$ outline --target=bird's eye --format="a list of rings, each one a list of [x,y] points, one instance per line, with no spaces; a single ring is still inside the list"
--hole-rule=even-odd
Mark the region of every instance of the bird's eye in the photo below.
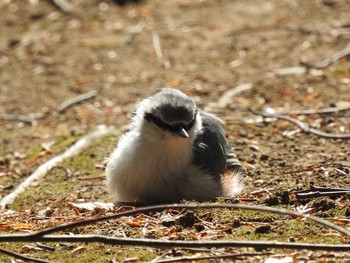
[[[155,124],[159,127],[163,129],[169,129],[170,125],[169,125],[165,123],[158,117],[157,117],[154,115],[150,113],[147,113],[144,117],[145,119],[154,123]]]
[[[189,130],[194,126],[196,119],[196,114],[194,118],[187,126],[188,131]]]

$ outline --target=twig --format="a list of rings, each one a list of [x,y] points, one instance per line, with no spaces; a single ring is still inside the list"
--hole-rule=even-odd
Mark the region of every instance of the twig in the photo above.
[[[301,199],[305,199],[319,197],[327,196],[331,197],[335,197],[344,195],[348,193],[350,193],[350,188],[349,190],[343,191],[331,191],[327,192],[311,191],[307,193],[296,193],[297,198]]]
[[[6,254],[7,255],[12,256],[16,258],[21,259],[25,261],[41,263],[50,263],[49,261],[38,259],[30,257],[20,254],[0,248],[0,253]]]
[[[340,59],[346,56],[350,55],[350,45],[349,45],[342,50],[330,56],[330,57],[318,62],[313,62],[301,61],[300,64],[309,68],[319,69],[323,69],[326,68]]]
[[[296,195],[296,197],[301,199],[318,197],[323,196],[340,196],[345,194],[350,193],[350,189],[335,188],[321,187],[316,187],[312,185],[311,184],[310,189],[306,190],[304,190],[294,191],[294,192]]]
[[[327,33],[321,33],[321,32],[316,30],[303,27],[295,27],[291,26],[287,26],[284,28],[288,31],[297,32],[305,34],[322,35]]]
[[[203,260],[218,259],[237,259],[243,257],[252,257],[256,256],[269,255],[274,254],[270,252],[266,252],[264,253],[247,253],[227,254],[216,255],[206,256],[195,256],[187,257],[189,256],[183,257],[178,257],[167,259],[149,261],[149,263],[165,263],[176,262],[195,261]]]
[[[307,124],[300,121],[294,118],[285,115],[279,114],[273,114],[263,113],[257,112],[251,109],[249,109],[250,111],[256,115],[263,116],[261,117],[268,118],[273,118],[282,119],[288,121],[293,124],[297,126],[304,132],[307,134],[312,134],[316,135],[320,137],[331,139],[350,139],[350,134],[338,134],[328,133],[312,128]]]
[[[61,10],[66,13],[73,13],[74,11],[74,10],[73,6],[64,0],[52,0],[52,3]]]
[[[299,115],[306,115],[321,114],[338,113],[338,112],[350,110],[350,106],[344,106],[342,107],[334,107],[317,110],[310,110],[294,111],[290,111],[281,113],[279,114],[286,115],[292,114]]]
[[[233,97],[242,92],[253,88],[253,84],[251,83],[243,83],[245,84],[241,84],[227,91],[219,98],[217,103],[216,104],[218,107],[223,108],[227,107],[230,103],[232,98]]]
[[[65,230],[74,227],[86,225],[117,218],[124,216],[130,216],[136,214],[153,212],[157,211],[161,211],[165,209],[190,209],[213,208],[221,208],[240,209],[258,211],[268,212],[272,213],[304,218],[315,222],[322,225],[333,229],[347,236],[350,236],[350,232],[343,228],[324,220],[314,216],[308,215],[294,211],[287,210],[261,206],[244,205],[236,204],[220,204],[215,203],[211,204],[182,204],[160,205],[141,207],[134,210],[125,211],[113,214],[95,218],[69,223],[63,225],[57,226],[40,231],[30,235],[33,237],[37,236],[41,236],[59,231]]]
[[[219,97],[218,101],[214,103],[210,103],[206,106],[204,110],[209,111],[213,109],[221,109],[225,108],[231,103],[231,99],[238,94],[242,92],[250,89],[253,88],[253,84],[251,83],[243,83],[245,84],[241,84],[225,92]]]
[[[46,173],[54,167],[59,163],[68,158],[78,154],[85,149],[94,141],[100,138],[115,132],[115,127],[109,127],[102,125],[98,126],[96,130],[88,134],[77,141],[74,145],[69,148],[62,154],[53,158],[39,167],[28,177],[14,189],[11,193],[4,197],[0,201],[0,208],[5,208],[9,204],[13,202],[15,198],[27,188],[30,184],[46,175]]]
[[[166,240],[142,238],[134,238],[114,237],[98,235],[58,235],[36,236],[28,234],[10,234],[8,235],[0,235],[0,242],[34,242],[38,241],[43,242],[76,242],[99,243],[114,245],[137,246],[159,248],[170,248],[174,247],[191,248],[202,248],[204,247],[209,248],[240,247],[250,247],[261,250],[262,249],[274,248],[279,249],[296,249],[300,250],[304,249],[313,250],[336,251],[350,251],[350,244],[325,244],[303,243],[282,242],[274,241],[261,241],[239,240],[193,241]]]
[[[332,30],[331,31],[331,35],[336,37],[344,35],[350,35],[350,29],[346,27],[339,27],[341,28],[336,28]]]
[[[129,33],[127,35],[125,42],[127,45],[131,44],[136,35],[141,33],[144,29],[145,27],[145,23],[142,21],[140,22],[130,30],[129,29]]]
[[[27,116],[21,115],[8,114],[4,114],[0,116],[1,119],[11,121],[18,121],[34,126],[38,123],[37,122],[35,118],[32,118]]]
[[[160,43],[160,38],[158,33],[154,32],[152,32],[152,41],[155,52],[158,59],[161,60],[163,58],[163,54]]]
[[[332,223],[310,215],[292,211],[267,207],[230,204],[174,204],[172,205],[163,205],[144,207],[138,208],[134,210],[121,212],[111,215],[90,219],[84,220],[50,228],[33,234],[0,235],[0,242],[97,242],[106,244],[121,245],[127,245],[151,247],[185,247],[189,248],[216,247],[252,247],[257,249],[276,248],[301,249],[333,251],[343,251],[350,250],[350,245],[335,245],[319,244],[297,243],[287,243],[271,241],[224,241],[176,241],[129,238],[124,238],[110,237],[98,235],[53,235],[45,236],[47,234],[75,227],[94,223],[124,216],[129,216],[134,214],[160,211],[166,209],[188,209],[211,208],[220,208],[243,209],[268,212],[304,218],[331,228],[345,235],[350,236],[350,232],[347,230]]]
[[[59,113],[64,111],[68,108],[75,104],[82,102],[82,101],[90,99],[96,96],[97,96],[98,92],[96,90],[92,90],[92,91],[85,93],[79,95],[79,96],[72,98],[69,99],[61,103],[56,109]]]
[[[297,170],[287,171],[284,172],[285,175],[290,174],[301,173],[306,171],[310,171],[314,169],[326,166],[331,167],[337,166],[346,167],[350,167],[350,163],[340,162],[342,163],[337,163],[331,162],[333,163],[323,163],[316,165],[309,166],[305,168]]]

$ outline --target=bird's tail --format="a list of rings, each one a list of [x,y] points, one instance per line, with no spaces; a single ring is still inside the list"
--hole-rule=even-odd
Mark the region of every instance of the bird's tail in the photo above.
[[[221,178],[223,187],[223,192],[225,197],[231,197],[239,195],[243,190],[244,186],[244,181],[242,176],[241,171],[237,170],[238,171],[226,170]]]

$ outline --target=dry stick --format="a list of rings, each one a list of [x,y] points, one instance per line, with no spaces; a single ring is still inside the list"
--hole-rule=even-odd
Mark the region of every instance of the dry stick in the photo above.
[[[350,191],[350,189],[342,188],[336,188],[320,187],[311,185],[310,188],[311,189],[305,190],[300,190],[295,192],[298,193],[304,193],[312,191],[325,192],[333,191],[335,192]]]
[[[59,113],[64,111],[68,108],[75,104],[82,102],[82,101],[90,99],[96,96],[97,96],[98,92],[96,90],[92,90],[92,91],[85,93],[81,94],[78,96],[67,100],[61,103],[56,109]]]
[[[266,241],[232,240],[199,241],[190,241],[168,240],[141,238],[134,238],[114,237],[98,235],[55,235],[39,236],[24,234],[10,234],[8,235],[0,235],[0,242],[74,242],[97,243],[113,245],[136,246],[158,248],[171,248],[175,247],[188,248],[213,248],[251,247],[259,250],[272,248],[281,249],[294,249],[301,250],[305,249],[310,250],[339,251],[350,251],[350,245],[348,244],[339,245],[333,244],[294,243],[292,242]]]
[[[324,196],[340,196],[345,194],[350,193],[350,189],[338,188],[318,187],[312,186],[311,184],[310,189],[304,190],[294,191],[294,194],[295,192],[297,198],[303,199],[306,198],[310,198]]]
[[[150,263],[166,263],[175,262],[194,261],[202,260],[217,259],[237,259],[243,257],[252,257],[257,256],[270,255],[274,253],[268,252],[265,253],[250,253],[230,254],[215,255],[207,256],[195,256],[187,257],[189,256],[183,257],[177,257],[168,259],[154,260],[148,262]]]
[[[18,121],[29,124],[33,126],[35,126],[37,123],[36,119],[34,118],[29,117],[22,115],[6,114],[4,114],[0,116],[1,119],[5,120],[14,121]]]
[[[318,62],[313,62],[301,61],[300,64],[309,68],[319,69],[323,69],[326,68],[340,59],[346,56],[350,55],[350,45],[347,45],[344,49],[330,56],[330,57]]]
[[[224,108],[225,108],[229,105],[232,98],[238,94],[242,92],[250,89],[253,88],[253,84],[251,83],[243,83],[245,84],[241,84],[227,91],[219,98],[217,104],[216,102],[217,107]]]
[[[115,133],[116,129],[113,127],[109,127],[102,125],[96,128],[96,130],[90,133],[83,137],[79,140],[62,154],[53,158],[39,167],[28,177],[14,189],[11,193],[4,197],[0,201],[0,208],[5,208],[9,204],[13,202],[15,198],[27,188],[30,184],[39,179],[45,176],[49,170],[50,170],[63,160],[78,154],[90,145],[94,141],[102,137]]]
[[[295,114],[296,115],[306,115],[321,114],[338,113],[338,112],[350,110],[350,106],[344,106],[342,107],[335,107],[327,108],[319,110],[313,110],[295,111],[291,111],[280,113],[283,115]]]
[[[309,34],[320,35],[325,34],[327,33],[323,33],[319,31],[313,29],[309,29],[304,27],[298,27],[288,26],[284,28],[289,31],[302,33],[305,34]]]
[[[6,254],[7,255],[12,256],[16,258],[21,259],[25,261],[35,262],[42,263],[50,263],[49,261],[38,259],[30,257],[20,254],[13,252],[0,248],[0,253]]]
[[[240,84],[233,88],[223,93],[219,98],[217,102],[213,103],[209,103],[204,109],[206,111],[210,111],[214,109],[221,109],[225,108],[231,103],[231,99],[238,94],[242,92],[250,89],[253,88],[253,84],[251,83],[242,83],[244,84]]]
[[[300,128],[301,130],[307,134],[312,134],[316,135],[320,137],[332,139],[350,139],[350,134],[336,134],[323,132],[316,129],[312,128],[307,124],[300,121],[294,118],[285,115],[279,114],[270,114],[257,112],[251,109],[249,109],[250,111],[256,115],[262,116],[264,118],[273,118],[282,119],[288,121],[293,124],[294,124]]]
[[[247,205],[233,204],[220,204],[215,203],[211,204],[181,204],[159,205],[142,207],[129,211],[125,211],[105,216],[74,222],[69,223],[62,225],[57,226],[43,230],[33,234],[29,234],[28,237],[39,237],[48,234],[68,229],[79,226],[86,225],[117,218],[124,216],[129,216],[142,213],[146,213],[160,211],[167,209],[190,209],[213,208],[220,208],[243,209],[248,210],[268,212],[272,213],[304,218],[315,222],[322,225],[333,229],[345,235],[350,236],[350,232],[347,230],[334,224],[314,216],[301,213],[294,211],[290,211],[282,209],[278,209],[270,207],[258,206]],[[2,237],[0,234],[0,242],[2,241]]]
[[[297,198],[301,199],[305,199],[319,197],[327,196],[331,197],[335,197],[344,195],[350,193],[350,190],[345,190],[347,191],[335,191],[323,192],[315,191],[304,193],[295,193]]]
[[[64,0],[52,0],[52,2],[53,4],[64,12],[67,13],[73,13],[74,11],[74,10],[73,6]]]
[[[163,54],[160,43],[160,38],[158,33],[154,32],[152,32],[152,41],[153,45],[157,58],[157,59],[161,60],[163,58]]]
[[[335,166],[350,167],[350,163],[340,162],[336,162],[338,163],[322,163],[318,165],[313,165],[309,167],[307,167],[303,169],[289,171],[285,171],[283,172],[285,175],[290,174],[301,173],[306,171],[310,171],[314,169],[326,166],[330,167]]]
[[[127,45],[131,44],[136,35],[141,33],[144,29],[145,25],[145,23],[141,21],[128,32],[125,42]]]

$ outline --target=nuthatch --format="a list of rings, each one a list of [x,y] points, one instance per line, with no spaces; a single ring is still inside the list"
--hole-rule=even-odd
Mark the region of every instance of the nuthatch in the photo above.
[[[243,187],[240,172],[243,168],[226,139],[221,120],[213,115],[197,109],[196,105],[193,99],[176,89],[166,88],[156,94],[141,101],[136,107],[136,112],[132,122],[130,131],[121,137],[117,147],[111,155],[106,168],[107,186],[111,194],[115,196],[117,202],[134,202],[144,204],[160,204],[177,202],[184,200],[209,201],[221,196],[231,197],[240,193]]]

